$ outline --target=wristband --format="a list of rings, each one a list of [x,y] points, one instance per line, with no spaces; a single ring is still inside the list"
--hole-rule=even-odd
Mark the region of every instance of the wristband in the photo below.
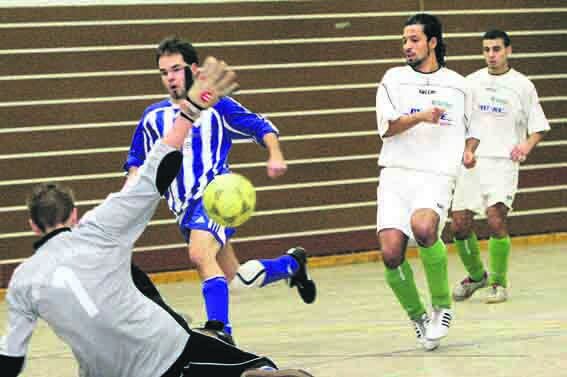
[[[183,110],[180,111],[180,115],[186,119],[194,123],[200,116],[201,112],[201,111],[205,109],[203,108],[191,101],[189,97],[187,97],[187,100],[189,105],[187,111],[183,111]]]

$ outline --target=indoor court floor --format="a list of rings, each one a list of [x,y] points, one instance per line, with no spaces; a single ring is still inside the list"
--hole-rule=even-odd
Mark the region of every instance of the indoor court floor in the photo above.
[[[561,287],[567,287],[567,243],[513,245],[509,277],[511,284],[509,301],[503,304],[489,305],[483,303],[478,295],[468,301],[455,305],[456,316],[449,335],[437,351],[426,352],[417,347],[413,329],[385,283],[381,261],[312,269],[311,274],[318,284],[319,298],[313,305],[304,305],[295,292],[282,284],[237,295],[232,297],[232,318],[235,339],[241,348],[269,356],[282,367],[304,368],[316,377],[481,377],[552,377],[567,376],[567,298]],[[77,375],[77,366],[70,352],[42,321],[33,336],[23,377],[68,377]],[[181,282],[158,286],[168,302],[179,311],[190,314],[199,325],[203,320],[204,314],[198,281]],[[463,279],[464,270],[454,253],[449,253],[450,283]],[[425,292],[425,282],[420,260],[412,257],[411,262],[421,291]],[[0,325],[3,332],[6,316],[6,306],[3,301],[0,305]]]

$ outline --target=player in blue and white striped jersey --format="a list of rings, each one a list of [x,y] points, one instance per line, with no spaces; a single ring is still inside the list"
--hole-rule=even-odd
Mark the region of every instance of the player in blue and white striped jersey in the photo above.
[[[228,157],[234,139],[249,139],[265,147],[268,151],[267,174],[273,179],[285,174],[287,166],[280,148],[277,128],[265,118],[248,110],[231,97],[224,97],[213,107],[204,111],[184,143],[183,150],[184,159],[182,169],[170,187],[166,195],[169,208],[175,215],[181,231],[188,244],[189,257],[200,275],[208,320],[216,320],[225,323],[225,332],[232,333],[229,318],[229,286],[233,289],[264,286],[277,280],[288,279],[291,286],[296,286],[303,300],[307,303],[313,302],[316,295],[315,283],[308,276],[306,266],[307,258],[304,250],[299,247],[292,248],[284,255],[275,259],[253,260],[240,265],[229,240],[236,230],[216,224],[207,216],[202,203],[202,193],[215,176],[229,172]],[[172,36],[162,41],[158,47],[156,57],[163,83],[168,92],[169,98],[150,106],[145,110],[134,134],[127,160],[124,165],[130,179],[136,175],[137,168],[142,164],[151,148],[171,127],[179,112],[179,102],[185,99],[187,94],[186,88],[190,87],[198,66],[198,55],[191,44]]]

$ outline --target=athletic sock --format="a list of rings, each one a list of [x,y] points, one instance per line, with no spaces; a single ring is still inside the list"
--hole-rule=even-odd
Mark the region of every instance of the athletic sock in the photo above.
[[[484,278],[485,270],[480,255],[480,249],[476,234],[471,232],[470,236],[463,240],[454,239],[454,241],[460,258],[468,273],[470,278],[474,281],[480,281]]]
[[[207,315],[207,319],[220,321],[225,324],[224,331],[232,335],[232,328],[229,319],[229,294],[228,285],[225,277],[215,276],[202,282],[202,293],[204,298]]]
[[[420,298],[414,279],[413,272],[407,260],[403,260],[405,261],[398,267],[394,269],[385,268],[385,277],[388,284],[390,286],[398,300],[411,319],[418,319],[425,311],[425,309]]]
[[[447,259],[447,253],[445,245],[441,239],[438,239],[436,243],[430,247],[419,247],[420,255],[424,268],[431,296],[432,307],[446,308],[451,309],[451,300],[448,280]]]
[[[489,280],[489,285],[497,284],[507,288],[508,255],[509,256],[511,245],[511,241],[509,236],[502,238],[495,238],[491,237],[489,240],[489,246],[490,264],[491,272]]]
[[[293,256],[289,255],[283,255],[279,257],[272,259],[263,259],[258,261],[264,266],[265,272],[265,277],[262,286],[269,284],[276,281],[291,277],[299,268],[299,265],[297,261]]]

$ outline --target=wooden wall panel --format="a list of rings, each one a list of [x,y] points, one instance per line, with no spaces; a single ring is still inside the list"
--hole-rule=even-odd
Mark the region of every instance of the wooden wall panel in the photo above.
[[[3,28],[0,73],[0,146],[0,287],[5,285],[18,261],[30,255],[34,237],[27,232],[25,199],[33,184],[60,177],[76,191],[81,214],[110,192],[120,188],[124,179],[121,168],[131,136],[144,107],[164,97],[153,54],[154,45],[164,36],[180,29],[197,45],[200,55],[215,54],[238,68],[242,90],[234,97],[252,110],[268,115],[282,134],[282,147],[290,164],[287,175],[275,181],[266,176],[265,151],[252,144],[235,143],[231,160],[235,171],[249,176],[258,188],[258,214],[239,229],[234,242],[241,259],[278,256],[291,245],[303,244],[313,256],[378,248],[374,231],[376,186],[379,169],[376,159],[382,143],[376,135],[375,106],[376,85],[388,68],[401,64],[401,32],[404,19],[424,5],[426,9],[449,11],[441,15],[448,45],[448,66],[465,75],[484,66],[480,50],[482,31],[494,26],[513,31],[514,55],[510,63],[519,71],[532,76],[553,129],[520,170],[520,189],[510,222],[513,235],[567,231],[564,212],[567,192],[567,129],[566,114],[567,52],[565,12],[550,8],[565,8],[564,0],[478,0],[474,5],[456,0],[402,0],[394,3],[372,0],[250,3],[71,7],[9,8],[0,8],[0,21],[12,26]],[[190,268],[181,237],[164,202],[153,217],[160,223],[150,226],[139,241],[135,261],[149,271]],[[486,238],[486,226],[479,220],[479,235]],[[147,246],[160,249],[144,251]],[[119,20],[137,20],[136,24]],[[521,9],[539,8],[532,12]],[[80,25],[65,23],[79,21]]]

